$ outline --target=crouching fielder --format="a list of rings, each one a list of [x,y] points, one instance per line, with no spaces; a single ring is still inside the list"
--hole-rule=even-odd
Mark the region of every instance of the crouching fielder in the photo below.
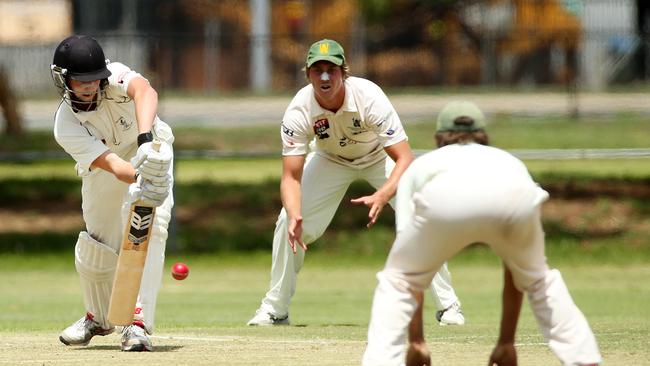
[[[62,101],[55,115],[54,135],[57,141],[76,162],[77,173],[82,177],[82,208],[86,231],[80,232],[75,249],[75,264],[80,277],[86,312],[84,316],[61,333],[59,338],[65,345],[87,345],[93,336],[111,334],[115,327],[107,322],[108,308],[118,256],[131,203],[139,199],[150,205],[157,207],[139,294],[132,324],[122,329],[122,351],[151,351],[152,347],[148,334],[153,332],[156,298],[161,282],[168,223],[173,202],[172,185],[173,136],[170,127],[157,117],[157,93],[141,75],[121,63],[111,63],[105,58],[101,46],[91,37],[74,35],[63,40],[56,49],[51,69],[53,79],[62,96]],[[156,152],[151,145],[154,138],[162,142],[160,149]]]
[[[593,334],[585,318],[573,301],[559,271],[548,268],[544,251],[544,237],[540,217],[540,206],[549,196],[533,181],[523,163],[505,151],[488,146],[483,114],[474,104],[466,102],[452,102],[439,114],[436,138],[439,148],[415,160],[404,174],[398,186],[396,209],[398,232],[384,269],[378,273],[378,285],[375,292],[368,334],[368,344],[363,359],[363,365],[399,365],[404,364],[408,329],[409,337],[408,362],[416,359],[419,365],[431,363],[422,335],[421,294],[443,263],[470,244],[480,242],[488,245],[503,259],[505,275],[503,294],[503,311],[499,340],[491,356],[489,365],[517,365],[514,338],[523,292],[527,292],[530,305],[540,328],[552,350],[564,365],[587,365],[601,363],[601,357]]]

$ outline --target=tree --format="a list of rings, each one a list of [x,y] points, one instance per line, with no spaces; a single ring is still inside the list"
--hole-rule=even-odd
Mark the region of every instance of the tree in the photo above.
[[[22,119],[18,111],[17,103],[17,99],[10,85],[7,74],[4,68],[0,64],[0,105],[2,109],[5,121],[6,121],[5,132],[10,135],[18,135],[23,133],[22,123]]]

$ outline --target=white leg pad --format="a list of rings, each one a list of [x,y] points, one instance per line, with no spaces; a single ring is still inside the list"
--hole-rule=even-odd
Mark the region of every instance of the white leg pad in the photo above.
[[[107,322],[108,309],[114,276],[118,257],[114,250],[107,245],[100,242],[91,237],[87,232],[81,231],[75,249],[75,265],[80,277],[81,283],[86,309],[93,314],[95,320],[104,328],[109,328],[111,325]]]

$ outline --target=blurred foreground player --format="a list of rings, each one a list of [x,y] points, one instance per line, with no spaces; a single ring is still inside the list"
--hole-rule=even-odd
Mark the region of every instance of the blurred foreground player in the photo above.
[[[363,365],[400,365],[404,363],[408,332],[409,344],[407,362],[413,365],[431,364],[422,332],[422,292],[444,262],[472,243],[486,243],[502,258],[504,265],[504,280],[502,318],[499,339],[490,357],[489,365],[517,365],[517,359],[514,342],[523,293],[527,292],[530,305],[540,328],[551,349],[564,365],[593,365],[601,363],[601,359],[595,338],[584,316],[574,303],[559,272],[547,266],[544,250],[544,235],[541,224],[540,206],[549,196],[533,180],[522,162],[505,151],[488,146],[484,115],[474,104],[467,102],[453,102],[446,106],[438,117],[436,139],[439,148],[415,160],[403,175],[398,187],[396,203],[397,235],[384,268],[378,275],[378,285],[375,292],[368,334],[368,344],[363,359]]]
[[[173,135],[169,126],[157,117],[158,94],[141,75],[120,63],[109,63],[97,41],[89,36],[73,35],[62,41],[55,50],[51,71],[54,82],[63,99],[56,113],[54,131],[55,139],[76,162],[77,173],[82,179],[82,208],[86,231],[80,232],[75,249],[75,265],[80,276],[86,311],[86,315],[63,331],[59,338],[65,345],[87,345],[93,336],[111,334],[115,327],[107,322],[108,307],[117,260],[131,203],[140,200],[157,207],[137,304],[132,324],[123,328],[121,347],[122,351],[151,351],[152,347],[149,335],[153,331],[156,300],[161,283],[168,224],[173,203],[172,186]],[[163,142],[158,152],[152,148],[153,138]]]

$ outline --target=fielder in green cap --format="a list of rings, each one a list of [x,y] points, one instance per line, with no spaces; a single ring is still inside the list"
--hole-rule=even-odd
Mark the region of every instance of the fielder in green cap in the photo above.
[[[259,308],[247,325],[289,325],[289,304],[295,292],[298,273],[303,264],[307,246],[319,238],[329,225],[349,185],[355,180],[362,179],[370,183],[376,190],[365,196],[353,199],[350,203],[368,206],[368,228],[373,225],[384,208],[394,197],[399,179],[413,159],[407,136],[397,113],[388,98],[379,86],[366,79],[350,76],[343,47],[333,39],[322,39],[309,46],[305,64],[305,74],[310,83],[297,93],[287,108],[283,118],[280,132],[283,148],[283,172],[281,180],[281,195],[283,206],[274,231],[270,288],[262,300]],[[438,310],[448,315],[438,318],[441,324],[464,324],[458,299],[451,285],[451,278],[445,266],[431,283]],[[340,210],[350,210],[349,204]]]
[[[345,61],[344,51],[341,45],[335,41],[326,39],[313,43],[309,50],[306,63],[307,68],[311,67],[316,61],[327,61],[339,66],[343,65]]]
[[[439,148],[450,144],[468,142],[474,142],[485,145],[489,144],[488,134],[485,132],[486,122],[485,116],[475,103],[467,101],[454,101],[447,104],[438,115],[435,139]]]
[[[397,234],[383,270],[377,274],[378,284],[374,296],[366,350],[362,362],[363,366],[386,365],[432,365],[422,327],[422,293],[446,262],[470,244],[485,243],[503,260],[504,276],[502,299],[502,319],[498,340],[489,358],[488,365],[517,365],[515,334],[524,294],[528,293],[528,302],[541,330],[551,349],[563,365],[595,366],[603,362],[595,338],[585,317],[573,301],[559,271],[549,268],[544,251],[544,235],[541,219],[541,206],[549,194],[533,181],[525,165],[506,151],[487,145],[484,114],[472,102],[460,101],[448,104],[439,114],[436,137],[439,148],[416,159],[402,176],[396,197]]]

